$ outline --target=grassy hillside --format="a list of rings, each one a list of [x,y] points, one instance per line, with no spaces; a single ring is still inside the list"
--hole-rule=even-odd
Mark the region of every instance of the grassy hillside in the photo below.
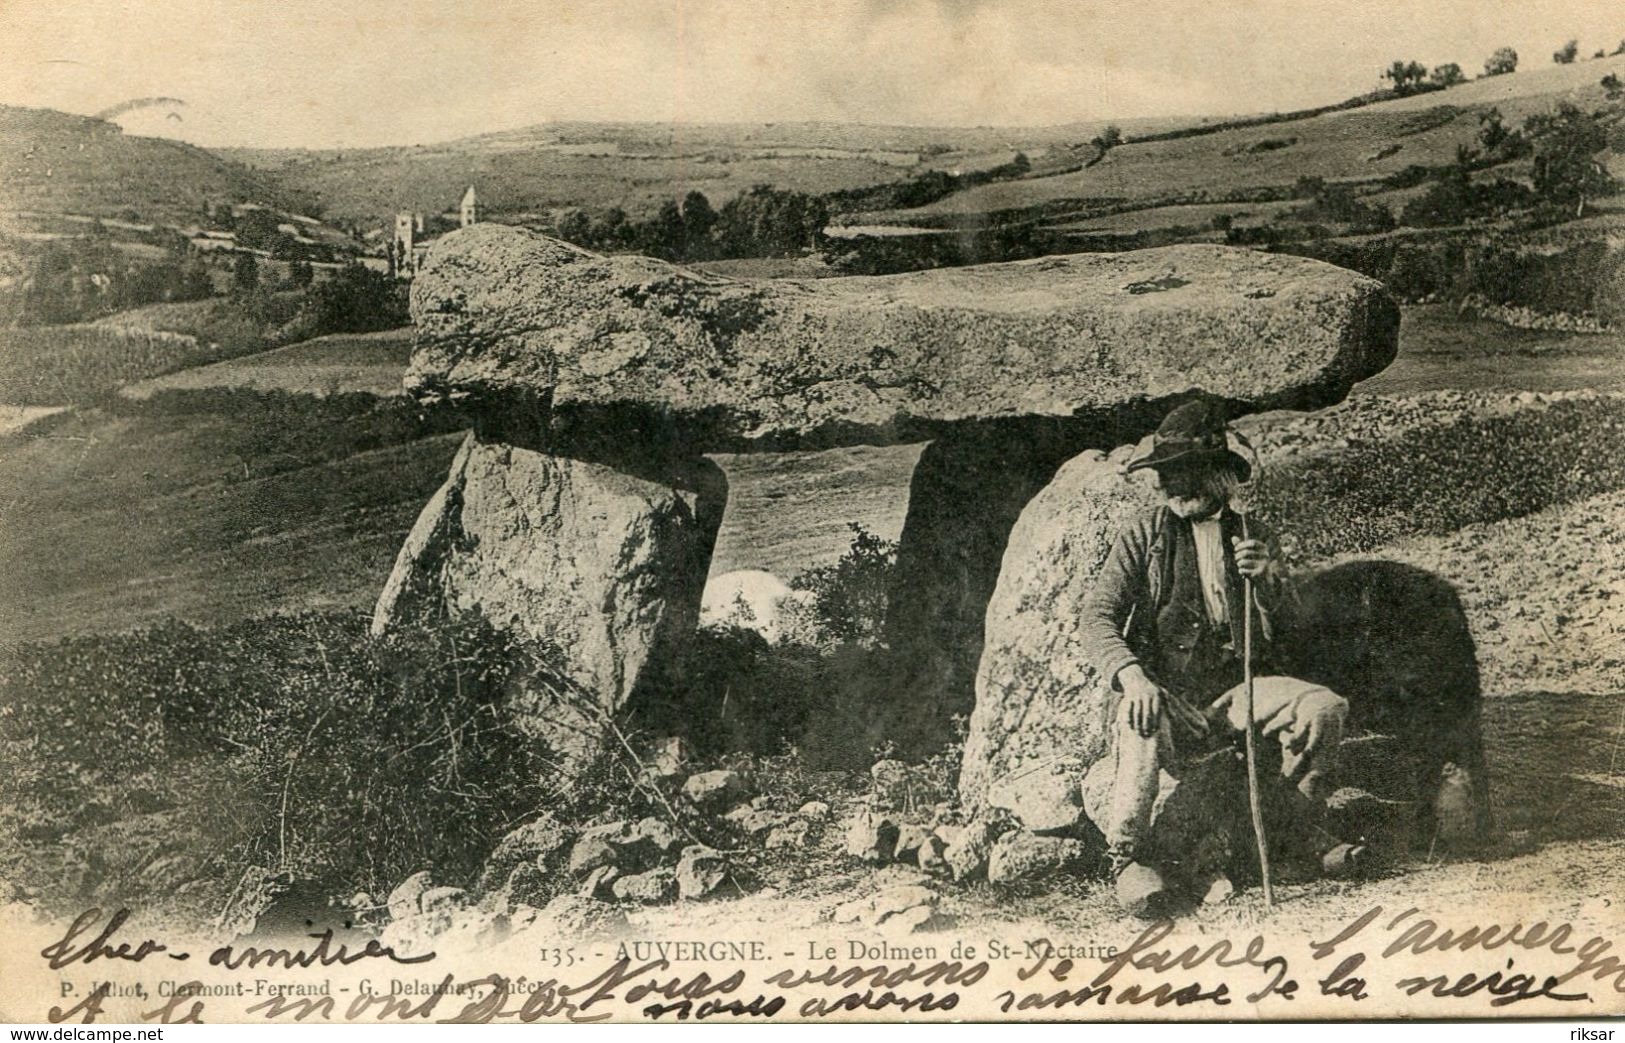
[[[125,135],[116,124],[54,111],[0,105],[0,210],[80,214],[166,222],[196,222],[207,203],[250,201],[297,210],[299,201],[260,174],[199,148],[169,140]]]
[[[1019,150],[1035,160],[1086,142],[1103,128],[1097,124],[1072,124],[1048,128],[927,128],[808,123],[678,125],[660,124],[557,123],[433,144],[359,150],[222,150],[222,154],[274,176],[290,189],[318,195],[329,218],[377,224],[401,209],[439,212],[455,205],[468,184],[475,184],[487,216],[515,221],[559,206],[621,207],[635,218],[650,216],[662,201],[699,189],[717,206],[758,183],[816,193],[888,183],[930,170],[969,171],[1005,163]],[[1123,121],[1127,133],[1148,133],[1190,123],[1187,119]]]
[[[315,338],[292,345],[169,374],[128,387],[125,396],[144,400],[159,392],[227,388],[307,393],[318,396],[358,392],[386,397],[404,394],[402,378],[412,351],[413,337],[411,327],[368,334],[339,334]]]
[[[124,630],[172,617],[222,624],[268,612],[334,607],[370,609],[403,539],[423,505],[443,480],[460,437],[445,434],[389,444],[375,416],[322,416],[317,410],[268,408],[210,414],[118,416],[91,409],[0,442],[0,571],[7,578],[8,595],[0,609],[0,644],[78,633]]]
[[[883,215],[877,218],[931,223],[953,218],[1077,202],[1116,200],[1152,200],[1201,192],[1216,200],[1250,189],[1291,186],[1302,175],[1333,180],[1376,180],[1414,165],[1434,166],[1451,162],[1458,146],[1476,144],[1480,113],[1497,106],[1510,127],[1565,100],[1590,108],[1604,103],[1606,95],[1599,81],[1609,73],[1625,76],[1625,55],[1470,82],[1453,88],[1308,118],[1178,138],[1123,144],[1088,169],[1052,176],[1039,176],[972,187],[920,208]]]

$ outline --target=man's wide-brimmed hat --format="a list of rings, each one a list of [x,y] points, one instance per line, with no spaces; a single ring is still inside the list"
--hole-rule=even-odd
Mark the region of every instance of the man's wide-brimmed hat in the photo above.
[[[1251,466],[1247,459],[1229,448],[1226,432],[1226,417],[1221,404],[1207,399],[1197,399],[1180,405],[1167,415],[1153,435],[1151,447],[1148,452],[1130,461],[1126,468],[1128,472],[1149,468],[1156,468],[1175,463],[1197,462],[1201,460],[1226,461],[1236,468],[1241,481],[1247,481],[1251,474]]]

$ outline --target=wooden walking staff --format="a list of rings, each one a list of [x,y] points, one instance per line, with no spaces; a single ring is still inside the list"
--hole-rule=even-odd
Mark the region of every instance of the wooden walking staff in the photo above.
[[[1244,663],[1243,707],[1245,726],[1245,754],[1249,808],[1258,851],[1265,908],[1273,908],[1273,893],[1266,828],[1263,817],[1257,763],[1254,703],[1253,638],[1255,599],[1253,580],[1249,575],[1244,579],[1243,657]],[[1259,474],[1259,461],[1256,451],[1245,437],[1233,430],[1229,432],[1253,457],[1253,479]],[[1246,512],[1240,512],[1243,541],[1249,539]]]

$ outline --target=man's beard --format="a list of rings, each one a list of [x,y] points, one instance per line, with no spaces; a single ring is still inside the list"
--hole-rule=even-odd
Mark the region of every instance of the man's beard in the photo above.
[[[1190,496],[1166,496],[1167,505],[1174,514],[1182,519],[1197,520],[1211,516],[1221,508],[1222,503],[1210,494],[1200,493]]]

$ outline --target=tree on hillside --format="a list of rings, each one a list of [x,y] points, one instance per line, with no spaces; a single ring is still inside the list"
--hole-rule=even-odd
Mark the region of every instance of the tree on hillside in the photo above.
[[[1413,93],[1425,80],[1428,74],[1426,67],[1415,61],[1396,60],[1382,73],[1382,77],[1392,81],[1394,90],[1401,95]]]
[[[721,208],[717,225],[717,239],[724,256],[793,256],[815,245],[817,236],[828,221],[827,207],[823,199],[800,192],[760,184],[730,200]]]
[[[1519,59],[1517,52],[1512,47],[1500,47],[1485,61],[1483,75],[1487,77],[1512,73],[1516,70]]]
[[[1466,77],[1458,63],[1446,63],[1434,67],[1430,76],[1431,82],[1440,88],[1447,88],[1466,82]]]
[[[1107,125],[1099,135],[1092,139],[1090,143],[1103,152],[1116,147],[1121,144],[1123,139],[1121,129],[1115,125]]]
[[[1504,118],[1498,107],[1493,107],[1479,116],[1480,127],[1478,137],[1483,150],[1487,154],[1495,151],[1512,133],[1504,124]]]
[[[1552,113],[1533,116],[1525,123],[1526,132],[1536,141],[1533,174],[1535,190],[1543,200],[1557,207],[1573,207],[1576,218],[1583,216],[1588,200],[1614,192],[1618,185],[1596,157],[1609,145],[1607,129],[1596,117],[1565,101]]]
[[[1610,54],[1614,56],[1625,54],[1625,39],[1622,39],[1614,51]]]
[[[259,282],[257,257],[253,254],[246,251],[237,255],[233,265],[233,286],[240,291],[250,291],[256,288]]]
[[[1616,101],[1625,96],[1625,85],[1617,74],[1610,73],[1601,79],[1600,84],[1604,89],[1608,100]]]
[[[662,203],[655,217],[639,227],[639,246],[645,253],[670,260],[677,260],[683,252],[685,238],[684,225],[678,202],[669,198]]]
[[[633,235],[633,231],[628,222],[626,212],[618,207],[612,207],[598,215],[592,223],[591,241],[597,248],[607,250],[620,249],[628,246]]]
[[[557,221],[555,230],[558,237],[572,243],[585,246],[591,244],[591,220],[583,209],[577,207],[565,211]]]
[[[692,190],[685,195],[681,209],[683,232],[683,253],[686,259],[699,259],[709,254],[711,233],[718,220],[718,216],[707,197],[699,190]]]
[[[340,269],[330,278],[312,287],[303,310],[307,313],[304,325],[315,335],[343,332],[368,332],[406,326],[410,320],[407,306],[406,283],[352,261]]]
[[[1553,63],[1562,64],[1569,64],[1574,62],[1578,53],[1578,39],[1570,39],[1562,48],[1552,54]]]

